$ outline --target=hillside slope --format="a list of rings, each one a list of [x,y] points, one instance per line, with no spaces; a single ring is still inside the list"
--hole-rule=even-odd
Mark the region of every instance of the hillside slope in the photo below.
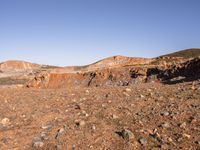
[[[183,50],[168,54],[160,56],[161,57],[176,57],[191,58],[200,56],[200,49],[198,48],[193,48],[189,49]]]

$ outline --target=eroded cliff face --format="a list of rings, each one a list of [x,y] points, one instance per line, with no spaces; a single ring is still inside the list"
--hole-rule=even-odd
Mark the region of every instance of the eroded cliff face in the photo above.
[[[46,88],[62,88],[79,87],[83,87],[114,86],[125,86],[132,85],[140,83],[149,82],[161,82],[165,83],[177,77],[182,79],[191,78],[199,74],[200,62],[200,58],[196,58],[191,60],[185,61],[180,61],[174,65],[170,63],[161,63],[158,65],[144,64],[146,65],[127,65],[120,67],[101,68],[94,70],[93,69],[85,71],[82,70],[80,71],[65,72],[65,68],[61,68],[53,70],[48,73],[42,73],[37,76],[32,80],[27,83],[27,87]]]
[[[73,87],[78,86],[76,87],[99,86],[125,86],[138,82],[137,80],[145,81],[146,72],[147,68],[143,66],[149,65],[152,60],[154,59],[139,58],[135,58],[119,56],[114,56],[116,57],[111,57],[95,63],[87,66],[77,67],[69,67],[57,68],[52,70],[48,73],[42,73],[38,75],[26,85],[29,87],[46,88],[66,88]]]
[[[200,78],[200,57],[196,57],[198,58],[194,58],[179,64],[173,65],[168,68],[164,70],[160,70],[158,74],[158,79],[159,77],[162,81],[167,82],[172,79],[176,78],[180,78],[182,80],[191,80]]]

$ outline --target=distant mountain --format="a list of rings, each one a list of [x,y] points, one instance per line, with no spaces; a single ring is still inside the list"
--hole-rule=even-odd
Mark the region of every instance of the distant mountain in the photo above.
[[[198,48],[193,48],[189,49],[183,50],[168,54],[160,56],[161,57],[179,57],[188,58],[192,58],[200,56],[200,49]]]
[[[36,69],[40,67],[40,65],[31,63],[30,62],[22,61],[14,60],[11,60],[3,62],[0,64],[0,69],[4,71],[8,71],[9,70],[13,71],[28,70]]]

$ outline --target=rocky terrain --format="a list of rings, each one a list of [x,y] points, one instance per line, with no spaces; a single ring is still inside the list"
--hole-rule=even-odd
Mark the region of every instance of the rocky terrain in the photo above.
[[[0,64],[0,132],[0,149],[31,150],[29,149],[64,150],[141,150],[145,149],[149,150],[166,149],[174,150],[178,149],[195,150],[200,150],[200,63],[199,50],[195,48],[195,57],[194,50],[182,51],[172,55],[172,54],[150,59],[142,58],[135,58],[120,56],[111,57],[87,66],[67,67],[59,67],[33,64],[26,62],[5,62]]]

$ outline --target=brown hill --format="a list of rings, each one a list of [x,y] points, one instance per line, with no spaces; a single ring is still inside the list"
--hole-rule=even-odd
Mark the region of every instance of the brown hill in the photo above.
[[[92,71],[105,69],[112,68],[116,68],[128,66],[143,65],[147,65],[153,61],[155,59],[145,58],[130,57],[120,56],[112,56],[114,57],[109,57],[91,64],[90,65],[82,66],[70,66],[59,68],[55,68],[57,69],[52,70],[52,73],[70,73],[83,72],[87,72]]]
[[[23,61],[9,60],[11,61],[6,61],[1,63],[0,66],[0,70],[5,71],[18,71],[29,70],[36,69],[40,67],[40,65],[31,63],[29,62]]]
[[[104,59],[92,64],[87,66],[88,70],[92,69],[107,68],[123,67],[125,66],[140,65],[149,64],[152,60],[153,59],[145,58],[132,57],[118,56],[114,56],[112,57],[111,57]]]

